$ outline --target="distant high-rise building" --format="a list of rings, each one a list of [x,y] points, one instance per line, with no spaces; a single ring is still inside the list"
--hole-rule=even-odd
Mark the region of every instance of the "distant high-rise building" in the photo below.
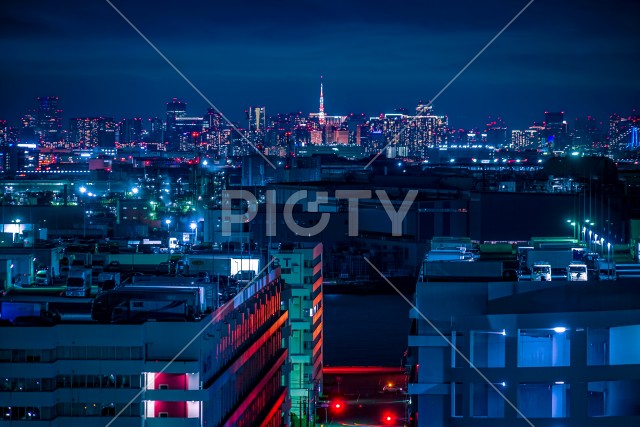
[[[35,144],[39,142],[39,138],[37,134],[37,129],[36,125],[37,121],[35,115],[27,113],[21,117],[21,123],[19,139],[21,143]]]
[[[129,146],[137,145],[141,141],[143,129],[142,122],[142,118],[132,118],[130,119],[125,119],[121,120],[117,127],[118,133],[117,140],[119,144]]]
[[[222,115],[213,108],[209,108],[204,118],[209,131],[221,130],[223,121]]]
[[[149,118],[149,124],[148,133],[146,138],[147,142],[158,143],[163,143],[164,125],[161,119],[157,117]]]
[[[349,131],[345,129],[335,129],[333,139],[336,144],[345,145],[349,144]]]
[[[264,131],[266,127],[266,122],[265,107],[263,106],[261,107],[249,107],[249,109],[245,111],[248,122],[248,127],[249,131]]]
[[[60,141],[60,135],[62,128],[62,110],[59,109],[58,104],[59,98],[56,96],[49,96],[45,97],[37,97],[37,106],[35,114],[35,126],[36,134],[40,143],[49,146]]]
[[[540,144],[540,140],[541,136],[539,130],[532,128],[523,130],[523,146],[530,148],[537,148]]]
[[[0,146],[6,144],[7,142],[8,130],[7,121],[5,120],[0,120]]]
[[[361,145],[363,134],[366,134],[367,120],[365,114],[353,114],[353,113],[346,117],[345,125],[349,133],[349,144]]]
[[[438,148],[447,145],[447,134],[448,120],[447,116],[438,116],[433,114],[433,107],[428,104],[418,103],[415,115],[408,115],[406,109],[400,108],[394,113],[384,115],[382,131],[384,135],[385,144],[392,144],[397,149],[392,152],[399,156],[424,159],[428,157],[427,152],[428,148]],[[375,133],[375,128],[380,124],[375,124],[371,129]]]
[[[322,135],[323,135],[322,131],[318,130],[312,130],[311,132],[310,130],[311,144],[314,145],[321,145],[322,143]]]
[[[517,149],[523,148],[525,146],[524,143],[524,138],[523,131],[521,130],[512,130],[511,133],[511,143],[510,148]]]
[[[180,142],[179,137],[179,131],[176,125],[177,119],[186,117],[187,105],[186,103],[174,97],[166,106],[166,125],[165,140],[168,144],[168,150],[178,150]]]
[[[486,127],[487,140],[487,144],[499,148],[505,147],[509,145],[507,135],[508,130],[507,126],[499,116],[497,119],[489,122]]]
[[[576,118],[575,121],[573,133],[573,139],[572,146],[579,148],[588,148],[598,146],[604,143],[605,137],[600,130],[596,119],[590,115],[585,118]]]
[[[250,107],[245,112],[248,123],[248,128],[246,136],[251,143],[257,146],[263,146],[265,142],[266,123],[265,106],[260,107]]]
[[[545,144],[550,146],[555,149],[563,149],[569,142],[568,138],[567,125],[566,121],[564,119],[564,112],[545,112],[544,132],[543,134],[545,138]]]
[[[74,118],[70,119],[69,132],[69,144],[74,148],[92,149],[96,148],[111,149],[115,148],[115,134],[116,124],[112,118],[104,117],[92,117],[88,118]]]

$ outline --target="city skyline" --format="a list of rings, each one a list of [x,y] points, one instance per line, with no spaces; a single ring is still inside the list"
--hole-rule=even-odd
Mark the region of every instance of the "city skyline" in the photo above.
[[[494,1],[478,5],[463,1],[452,5],[406,2],[383,12],[354,1],[337,9],[327,5],[289,3],[278,8],[256,3],[241,7],[225,4],[209,10],[197,1],[184,6],[161,2],[156,10],[145,9],[138,3],[116,6],[233,121],[240,121],[248,105],[267,105],[267,111],[317,111],[320,74],[324,76],[325,108],[327,114],[342,115],[360,111],[372,116],[432,98],[527,2],[508,4]],[[640,37],[632,22],[639,5],[619,1],[604,7],[591,3],[535,1],[435,103],[436,113],[450,116],[452,126],[469,128],[483,125],[487,116],[502,118],[515,129],[539,120],[543,111],[566,111],[568,119],[591,115],[604,122],[611,113],[629,114],[635,106],[639,88],[632,72],[637,62],[632,55]],[[77,5],[64,10],[40,1],[8,4],[3,17],[2,43],[9,59],[0,87],[8,100],[0,108],[0,116],[13,122],[30,106],[36,96],[54,94],[62,98],[65,118],[84,116],[162,116],[165,101],[177,96],[189,103],[190,112],[206,111],[207,104],[104,2]]]
[[[67,131],[76,119],[111,119],[116,123],[128,120],[142,120],[142,127],[146,129],[150,126],[149,121],[156,119],[165,120],[167,105],[176,100],[187,105],[187,115],[194,117],[205,117],[209,109],[205,107],[200,111],[195,111],[188,99],[183,97],[175,96],[165,102],[161,110],[158,114],[145,113],[131,116],[120,114],[90,114],[82,113],[72,116],[67,113],[64,107],[64,99],[56,95],[45,95],[34,98],[30,107],[16,115],[15,120],[9,120],[0,116],[0,120],[5,120],[9,126],[17,127],[26,115],[33,114],[37,109],[38,99],[52,97],[58,99],[62,122],[62,131]],[[443,111],[439,111],[434,102],[429,114],[447,117],[450,123],[449,130],[483,131],[493,124],[502,124],[510,130],[525,130],[532,126],[537,126],[545,122],[545,114],[553,112],[553,110],[540,110],[534,120],[517,127],[500,116],[487,115],[472,125],[457,122],[456,117]],[[600,130],[606,131],[610,124],[609,120],[615,116],[625,118],[637,117],[638,113],[635,108],[629,111],[616,110],[603,117],[587,114],[583,116],[574,116],[563,110],[557,110],[558,113],[562,113],[570,131],[574,125],[577,121],[593,120]],[[421,115],[420,108],[429,105],[429,101],[419,100],[414,105],[406,106],[400,106],[383,111],[370,114],[361,110],[347,113],[334,113],[324,111],[326,117],[341,117],[346,118],[351,115],[361,115],[368,119],[401,113],[408,116]],[[302,111],[292,110],[274,111],[262,104],[247,105],[232,123],[242,129],[248,129],[249,119],[247,115],[251,108],[260,108],[267,111],[263,117],[263,121],[267,118],[271,119],[281,115],[288,115],[299,114],[304,117],[314,118],[318,119],[318,110]]]

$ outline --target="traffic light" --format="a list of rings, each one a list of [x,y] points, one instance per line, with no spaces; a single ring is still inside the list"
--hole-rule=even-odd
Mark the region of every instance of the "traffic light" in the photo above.
[[[332,401],[331,408],[332,408],[334,412],[338,413],[343,411],[344,407],[344,403],[342,401],[338,400],[337,400],[333,402]]]
[[[382,420],[384,424],[388,425],[393,424],[396,419],[394,414],[390,412],[387,412],[383,414]]]

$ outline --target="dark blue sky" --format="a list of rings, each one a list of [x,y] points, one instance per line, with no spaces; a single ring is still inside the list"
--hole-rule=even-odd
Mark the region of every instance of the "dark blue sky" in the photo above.
[[[401,106],[413,109],[418,100],[431,98],[525,5],[528,0],[397,0],[382,3],[365,0],[283,1],[156,1],[152,2],[112,0],[229,118],[240,120],[247,105],[266,105],[268,113],[295,111],[318,111],[319,75],[324,75],[326,113],[364,112],[372,116]],[[488,115],[503,117],[514,129],[542,119],[544,110],[564,110],[569,118],[590,114],[605,122],[610,112],[629,114],[639,103],[640,4],[630,0],[536,0],[524,13],[434,104],[437,114],[447,114],[453,127],[480,126]],[[1,93],[0,117],[14,121],[41,95],[60,95],[65,119],[78,115],[138,116],[163,115],[164,105],[173,96],[186,100],[191,114],[202,115],[207,104],[140,38],[104,0],[3,0],[0,13]]]

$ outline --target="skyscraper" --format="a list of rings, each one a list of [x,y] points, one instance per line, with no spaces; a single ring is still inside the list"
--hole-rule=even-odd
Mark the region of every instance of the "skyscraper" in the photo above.
[[[140,142],[142,134],[142,118],[133,118],[131,119],[123,119],[118,125],[118,139],[119,144],[125,145],[129,145],[133,146]]]
[[[98,147],[111,149],[115,147],[115,123],[112,118],[102,117],[95,117],[91,118],[74,118],[70,119],[69,132],[69,142],[72,147],[79,148],[90,149]]]
[[[58,102],[59,100],[57,96],[48,96],[46,97],[38,97],[35,118],[35,126],[36,134],[40,143],[46,145],[50,145],[59,141],[62,128],[62,112],[58,107]]]
[[[248,123],[248,127],[249,131],[259,132],[265,130],[266,124],[265,107],[263,106],[261,107],[251,107],[245,112],[247,116]]]
[[[567,125],[566,121],[564,121],[564,112],[545,112],[544,134],[545,138],[545,143],[550,145],[554,148],[563,149],[568,142]]]
[[[177,119],[186,117],[187,104],[177,98],[173,98],[172,101],[167,103],[166,110],[166,124],[165,141],[168,142],[168,150],[178,150],[180,142],[179,137],[179,132],[177,128]]]

